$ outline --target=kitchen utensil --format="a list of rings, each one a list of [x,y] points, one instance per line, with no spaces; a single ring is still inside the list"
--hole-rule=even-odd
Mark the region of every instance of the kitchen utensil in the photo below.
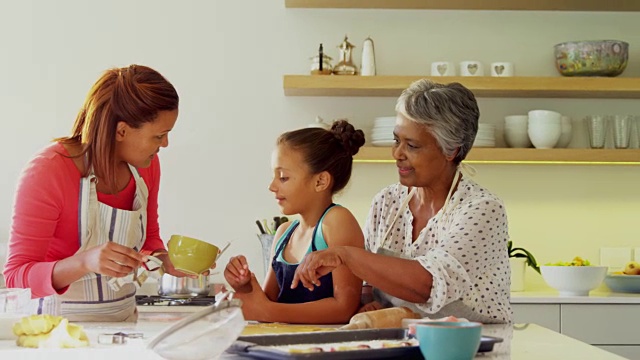
[[[231,244],[231,243],[234,240],[230,241],[219,251],[219,252],[216,258],[216,262],[224,252],[228,249]]]
[[[600,41],[588,41],[566,42],[555,45],[554,50],[556,61],[556,69],[564,76],[609,76],[613,77],[619,75],[625,70],[628,60],[628,50],[629,44],[623,41],[611,40],[602,40]]]
[[[408,308],[404,307],[393,307],[378,310],[359,313],[352,316],[348,324],[341,327],[340,329],[347,330],[373,328],[397,328],[401,327],[403,319],[417,319],[421,318],[421,315],[414,312]]]
[[[277,216],[275,216],[274,218],[273,216],[274,226],[274,231],[277,231],[278,228],[281,224],[281,218]]]
[[[131,333],[117,332],[119,333],[107,334],[98,334],[98,344],[126,344],[128,339],[140,339],[144,338],[143,333],[140,332],[136,333]]]
[[[262,222],[263,227],[266,233],[269,234],[274,234],[274,231],[268,226],[267,221],[266,219],[263,219]]]
[[[178,277],[164,273],[158,281],[158,295],[170,298],[186,298],[209,295],[212,289],[212,285],[209,280],[209,277],[205,275],[200,275],[196,278],[184,277]]]
[[[169,257],[175,269],[188,274],[194,275],[198,275],[203,273],[213,266],[218,255],[218,247],[214,245],[204,241],[189,237],[180,235],[172,235],[168,243],[168,251]]]
[[[180,320],[164,330],[148,343],[148,348],[167,359],[191,359],[195,360],[216,358],[226,350],[237,338],[244,328],[245,324],[241,308],[242,302],[237,299],[206,307],[206,308]]]
[[[223,302],[225,300],[230,299],[233,297],[233,293],[231,290],[227,290],[223,292],[221,292],[215,295],[215,301],[214,305],[216,305],[216,306]]]
[[[260,221],[258,220],[256,220],[256,223],[259,229],[261,235],[262,234],[266,234],[266,232],[263,227]]]

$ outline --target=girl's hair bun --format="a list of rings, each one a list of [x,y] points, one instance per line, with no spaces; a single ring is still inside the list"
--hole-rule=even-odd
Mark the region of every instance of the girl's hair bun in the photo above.
[[[355,129],[347,120],[341,119],[333,122],[330,130],[336,139],[338,139],[346,151],[352,156],[356,155],[365,142],[365,136],[363,131],[359,129]]]

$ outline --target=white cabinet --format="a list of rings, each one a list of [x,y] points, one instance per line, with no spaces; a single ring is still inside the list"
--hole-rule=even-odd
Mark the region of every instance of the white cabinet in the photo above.
[[[629,359],[640,359],[640,337],[636,328],[640,322],[640,304],[591,304],[557,303],[553,304],[545,303],[520,303],[512,305],[514,316],[514,323],[534,323],[576,339],[601,348]]]
[[[561,331],[560,322],[560,304],[512,304],[512,307],[514,315],[514,324],[529,323],[534,323],[554,331],[559,332]]]
[[[640,360],[640,346],[597,346],[604,350],[624,357],[628,359],[636,360]]]
[[[640,338],[637,327],[640,322],[640,305],[608,304],[561,304],[561,333],[591,344],[602,345],[640,345]]]

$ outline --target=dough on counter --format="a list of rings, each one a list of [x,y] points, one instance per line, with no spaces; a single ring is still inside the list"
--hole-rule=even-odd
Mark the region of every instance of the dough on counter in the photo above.
[[[293,333],[318,332],[325,331],[334,331],[336,328],[328,327],[323,327],[308,325],[301,325],[281,323],[260,323],[250,324],[252,323],[246,325],[241,335],[241,336],[262,335],[270,334]]]
[[[354,351],[363,351],[386,348],[409,347],[414,347],[419,345],[416,339],[400,339],[396,340],[391,339],[387,340],[369,340],[342,342],[314,344],[296,344],[280,346],[271,346],[271,348],[290,353],[304,353],[327,352]]]
[[[19,347],[42,348],[71,348],[84,347],[89,345],[88,337],[81,326],[69,323],[67,319],[59,316],[41,315],[34,315],[22,318],[20,322],[16,323],[13,328],[13,333],[19,337],[16,342]]]
[[[50,332],[54,328],[59,325],[63,318],[61,316],[43,315],[32,315],[21,318],[20,321],[15,323],[12,328],[13,332],[16,336],[45,334]]]

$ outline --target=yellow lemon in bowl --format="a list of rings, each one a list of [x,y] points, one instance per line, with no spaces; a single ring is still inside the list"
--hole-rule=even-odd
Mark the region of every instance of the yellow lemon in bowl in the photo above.
[[[169,257],[174,267],[178,270],[187,274],[198,275],[206,271],[214,265],[217,257],[219,249],[217,246],[201,240],[181,235],[172,235],[168,243],[168,251]]]

